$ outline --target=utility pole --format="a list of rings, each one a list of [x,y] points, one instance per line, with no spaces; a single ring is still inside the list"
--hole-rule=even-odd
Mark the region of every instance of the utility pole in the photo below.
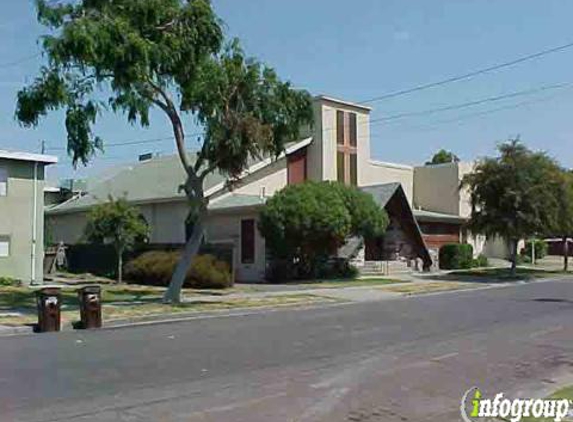
[[[45,154],[46,150],[46,142],[47,141],[43,140],[41,142],[41,154]]]

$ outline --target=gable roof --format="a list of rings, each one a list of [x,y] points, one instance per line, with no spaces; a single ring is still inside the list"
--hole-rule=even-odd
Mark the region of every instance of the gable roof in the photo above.
[[[420,257],[424,262],[424,268],[429,269],[433,263],[418,223],[402,187],[400,183],[395,182],[391,183],[362,187],[361,190],[371,194],[379,205],[385,209],[390,214],[399,215],[402,223],[402,228],[409,233],[417,251]]]
[[[363,191],[369,193],[373,196],[375,200],[381,207],[385,207],[389,201],[396,192],[401,186],[401,184],[397,182],[384,184],[378,185],[366,186],[359,188]]]
[[[93,206],[106,201],[110,195],[116,198],[124,197],[130,202],[135,204],[180,201],[187,200],[184,192],[180,191],[180,187],[186,178],[185,172],[177,154],[155,158],[128,166],[114,175],[93,185],[89,192],[81,196],[77,196],[65,202],[47,208],[46,213],[54,214],[85,211]],[[205,196],[209,196],[224,189],[226,180],[225,176],[217,172],[207,175],[204,181]],[[270,157],[262,160],[251,160],[249,168],[242,177],[256,172],[275,162]],[[284,154],[277,158],[280,159],[308,145],[313,139],[309,138],[299,142],[294,142],[288,145]],[[192,164],[195,159],[195,154],[189,154],[189,159]]]

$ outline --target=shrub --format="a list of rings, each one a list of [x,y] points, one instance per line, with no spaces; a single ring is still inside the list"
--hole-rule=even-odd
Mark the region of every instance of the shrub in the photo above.
[[[548,245],[545,241],[541,240],[534,240],[532,241],[525,241],[525,247],[521,250],[521,255],[528,258],[531,263],[532,249],[532,244],[536,245],[535,246],[535,255],[536,259],[542,259],[547,256],[548,252]]]
[[[152,251],[143,254],[128,263],[125,268],[125,276],[128,282],[147,285],[162,286],[167,286],[169,283],[180,256],[179,252]],[[231,287],[234,283],[229,265],[225,262],[217,260],[213,255],[200,255],[195,257],[187,274],[184,286],[188,288],[209,289],[219,289]]]
[[[388,217],[385,211],[379,206],[371,195],[356,188],[347,186],[334,182],[306,182],[301,184],[289,186],[276,194],[267,202],[261,213],[259,229],[265,240],[273,261],[269,273],[270,279],[286,279],[291,278],[300,279],[319,278],[324,274],[333,271],[332,257],[350,236],[379,236],[384,233],[388,224]]]
[[[340,258],[333,258],[331,259],[324,259],[317,262],[313,269],[313,273],[310,273],[295,262],[290,262],[284,259],[273,259],[270,264],[267,270],[266,279],[274,284],[291,280],[320,279],[355,279],[359,274],[359,270],[346,259]]]
[[[22,283],[18,280],[12,278],[6,277],[0,277],[0,286],[20,286]]]
[[[477,257],[477,258],[473,260],[473,267],[479,267],[477,268],[483,267],[487,267],[489,266],[489,262],[487,257],[485,255],[481,254]]]
[[[473,247],[469,244],[446,244],[440,248],[439,255],[439,261],[440,269],[450,270],[451,269],[468,269],[472,267],[473,261]]]

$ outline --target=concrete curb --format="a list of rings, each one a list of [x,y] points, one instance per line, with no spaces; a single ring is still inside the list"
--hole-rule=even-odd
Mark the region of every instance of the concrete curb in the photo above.
[[[100,330],[112,330],[132,327],[175,323],[196,320],[250,316],[273,312],[300,310],[322,309],[359,304],[363,302],[324,297],[325,301],[303,304],[293,304],[239,308],[228,310],[219,310],[173,314],[159,314],[108,321]],[[506,288],[539,283],[567,281],[573,279],[573,273],[571,277],[560,277],[531,280],[519,280],[507,282],[484,283],[478,287],[465,288],[431,292],[405,293],[392,295],[376,301],[403,299],[440,295],[472,292],[500,288]],[[32,327],[0,327],[0,337],[21,336],[35,334]],[[64,324],[61,332],[84,331],[74,329],[71,324]],[[353,289],[361,289],[361,285]]]
[[[110,330],[141,326],[165,324],[195,320],[236,317],[265,314],[264,313],[298,310],[303,310],[327,308],[352,304],[356,302],[344,301],[333,302],[326,300],[325,301],[305,304],[277,305],[262,307],[238,308],[230,310],[219,310],[200,312],[194,312],[174,314],[161,314],[123,319],[119,319],[105,322],[103,328],[92,331]],[[0,337],[21,336],[25,335],[38,334],[34,332],[32,327],[2,327],[0,330]],[[74,329],[72,324],[63,324],[60,332],[86,332],[86,330]]]

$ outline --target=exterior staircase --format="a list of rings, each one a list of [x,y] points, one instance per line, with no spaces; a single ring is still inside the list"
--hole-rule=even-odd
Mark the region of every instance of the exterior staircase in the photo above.
[[[393,274],[406,274],[411,273],[415,271],[414,265],[408,265],[408,261],[402,261],[398,260],[396,261],[364,261],[362,266],[357,266],[360,272],[360,276],[389,276]]]
[[[338,257],[342,258],[349,259],[351,264],[358,268],[361,276],[390,276],[393,274],[406,274],[416,272],[415,261],[408,261],[403,259],[388,261],[365,261],[365,251],[364,240],[358,237],[354,237],[349,239],[338,251]],[[421,271],[421,263],[420,267],[417,271]]]

